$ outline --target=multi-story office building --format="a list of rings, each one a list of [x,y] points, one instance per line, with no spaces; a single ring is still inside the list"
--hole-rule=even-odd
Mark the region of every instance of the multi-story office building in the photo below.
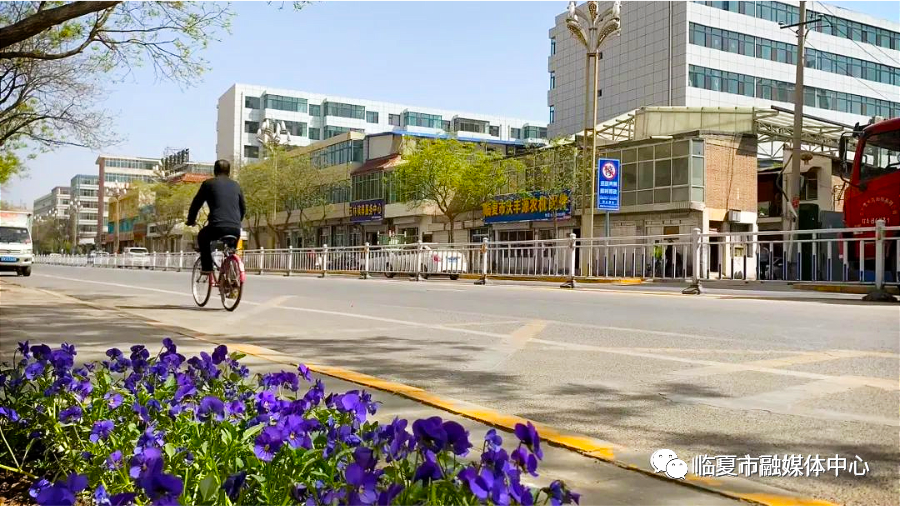
[[[66,186],[57,186],[48,193],[34,200],[33,207],[34,218],[39,218],[52,215],[61,218],[67,218],[70,199],[70,188]]]
[[[399,131],[427,134],[454,133],[461,139],[479,139],[487,141],[516,140],[537,143],[544,142],[547,137],[547,122],[521,120],[495,116],[412,106],[249,85],[235,84],[219,98],[217,126],[217,158],[234,161],[245,160],[253,161],[260,157],[261,146],[256,134],[267,119],[281,125],[290,136],[289,145],[304,146],[348,132],[370,134]]]
[[[792,108],[795,77],[796,32],[780,26],[799,22],[799,2],[777,1],[707,1],[703,2],[624,2],[621,7],[621,34],[605,41],[599,66],[599,121],[608,119],[644,106],[751,106],[768,108],[774,105]],[[900,24],[818,2],[807,2],[807,19],[812,20],[805,47],[804,113],[848,124],[865,123],[873,116],[900,117]],[[584,129],[585,49],[566,28],[567,12],[557,16],[550,35],[549,78],[550,136],[569,135]],[[611,6],[613,2],[599,2],[601,12]]]
[[[98,226],[99,206],[98,201],[99,179],[97,175],[78,174],[71,179],[70,189],[71,193],[70,200],[70,209],[77,208],[77,227],[75,235],[78,245],[93,245],[97,236]]]
[[[92,237],[97,245],[102,243],[102,233],[107,227],[107,201],[110,195],[119,190],[123,190],[136,181],[150,181],[157,174],[156,170],[160,164],[159,159],[153,158],[101,155],[96,160],[99,170],[99,176],[95,176],[97,181],[94,214],[94,232]]]

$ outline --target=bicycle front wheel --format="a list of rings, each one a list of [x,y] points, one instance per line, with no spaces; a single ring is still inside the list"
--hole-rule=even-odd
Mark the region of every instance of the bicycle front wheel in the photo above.
[[[225,258],[221,273],[219,287],[222,303],[227,311],[234,311],[237,307],[242,297],[243,285],[241,278],[238,262],[232,258]]]
[[[192,294],[196,304],[201,307],[205,306],[209,299],[211,294],[211,283],[207,276],[203,276],[199,257],[194,264],[191,275],[191,286]]]

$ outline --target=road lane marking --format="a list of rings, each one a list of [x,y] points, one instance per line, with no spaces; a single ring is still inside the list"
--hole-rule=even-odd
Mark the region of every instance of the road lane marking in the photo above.
[[[599,352],[663,360],[728,369],[734,371],[751,371],[814,379],[840,378],[849,383],[870,386],[886,390],[900,390],[898,381],[879,378],[836,376],[772,368],[768,367],[717,362],[708,360],[685,358],[662,354],[630,351],[626,348],[613,348],[534,338],[531,342],[568,349]],[[510,335],[441,325],[417,322],[345,312],[286,306],[274,306],[279,308],[316,314],[323,314],[375,321],[443,331],[478,335],[495,338],[504,339]],[[185,293],[139,286],[43,275],[46,277],[81,282],[189,296]],[[622,330],[697,339],[700,336],[658,331],[646,331],[622,328]],[[606,329],[620,329],[615,327],[592,326],[587,324],[570,324],[574,325]],[[483,367],[487,362],[480,359],[476,364]],[[552,320],[543,320],[547,323],[557,324]],[[256,305],[260,304],[248,301],[247,304]]]
[[[255,317],[262,313],[273,309],[277,309],[283,303],[295,297],[294,295],[284,295],[282,296],[274,297],[246,311],[243,311],[239,313],[233,312],[226,315],[226,322],[233,324],[244,321],[249,318]]]
[[[837,360],[845,358],[855,358],[868,356],[868,352],[857,352],[850,350],[833,350],[820,352],[810,352],[784,357],[759,360],[748,362],[743,362],[678,371],[673,371],[670,375],[682,378],[696,378],[749,370],[758,367],[783,367]]]

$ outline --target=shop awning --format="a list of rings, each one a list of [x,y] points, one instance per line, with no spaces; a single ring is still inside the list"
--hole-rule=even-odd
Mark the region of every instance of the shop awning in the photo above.
[[[387,169],[394,167],[402,163],[402,157],[398,154],[385,156],[368,160],[362,165],[351,172],[351,176],[362,175]]]

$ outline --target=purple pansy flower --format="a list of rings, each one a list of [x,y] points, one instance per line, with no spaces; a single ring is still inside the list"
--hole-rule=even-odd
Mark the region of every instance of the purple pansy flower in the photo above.
[[[241,471],[231,475],[223,483],[222,487],[229,499],[233,502],[235,502],[242,488],[244,488],[246,484],[247,471]]]
[[[107,400],[108,402],[109,409],[113,410],[119,407],[123,403],[123,398],[121,394],[113,392],[109,392],[104,395],[104,400]]]
[[[224,421],[225,407],[223,401],[214,396],[206,396],[200,402],[198,410],[198,418],[202,421],[206,421],[212,418],[216,421]]]
[[[301,376],[308,382],[312,383],[312,379],[309,368],[304,364],[299,364],[298,367],[298,371],[300,375]]]
[[[515,434],[520,440],[524,444],[536,455],[538,459],[543,459],[543,453],[540,447],[540,438],[534,425],[530,421],[525,425],[519,423],[514,427]]]
[[[104,420],[94,422],[89,439],[92,443],[96,443],[100,440],[106,440],[111,433],[114,427],[114,423],[110,420]]]
[[[442,451],[446,447],[447,441],[447,434],[444,428],[442,419],[437,416],[416,420],[413,424],[413,433],[418,441],[431,451],[438,452]]]
[[[81,408],[77,406],[72,406],[61,411],[59,415],[59,420],[63,423],[69,423],[77,421],[81,419],[83,412]]]
[[[123,455],[121,451],[116,450],[109,455],[106,460],[105,465],[108,470],[116,470],[120,468],[122,464],[122,459]]]
[[[266,462],[270,462],[274,456],[280,449],[284,442],[282,433],[280,429],[274,426],[268,426],[262,430],[255,440],[254,453],[259,459]]]
[[[66,481],[59,481],[52,485],[43,487],[37,494],[35,499],[38,504],[42,506],[71,506],[75,504],[77,494],[85,489],[88,483],[86,476],[77,474],[73,474],[68,477]]]

